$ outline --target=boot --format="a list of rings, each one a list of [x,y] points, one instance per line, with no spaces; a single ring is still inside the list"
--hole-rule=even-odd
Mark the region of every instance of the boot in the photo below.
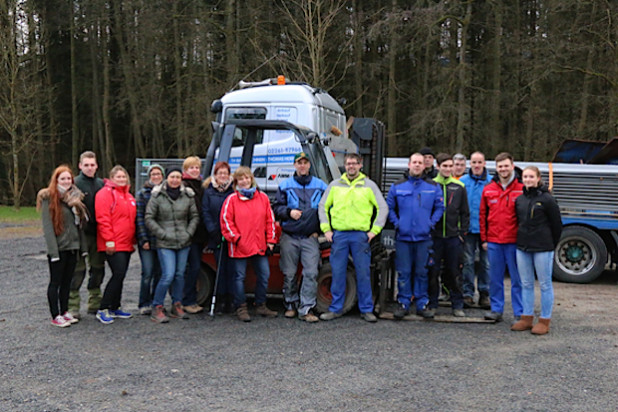
[[[551,319],[547,318],[539,318],[538,323],[533,326],[531,332],[531,333],[537,335],[543,335],[548,333]]]
[[[174,303],[171,309],[170,316],[173,318],[189,319],[188,315],[184,310],[182,305],[181,302],[178,302]]]
[[[534,316],[532,315],[521,315],[520,320],[516,322],[511,326],[511,330],[514,331],[523,331],[532,329]]]
[[[169,318],[165,315],[162,305],[157,305],[154,309],[151,316],[151,320],[157,323],[165,323],[169,322]]]
[[[250,322],[251,318],[248,312],[247,304],[245,303],[239,306],[236,310],[236,314],[239,320],[243,321],[244,322]]]
[[[261,304],[256,307],[256,314],[260,315],[264,317],[276,317],[278,316],[278,312],[271,310],[267,307],[265,303]]]
[[[480,295],[479,299],[478,304],[482,309],[491,309],[489,295],[485,292],[481,292]]]

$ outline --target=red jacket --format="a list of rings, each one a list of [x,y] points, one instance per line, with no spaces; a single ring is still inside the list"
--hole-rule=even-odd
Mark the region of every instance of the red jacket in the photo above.
[[[236,191],[227,197],[223,205],[220,216],[221,231],[228,244],[228,252],[230,257],[238,258],[249,257],[255,255],[265,255],[267,243],[276,243],[275,222],[269,199],[263,192],[256,190],[252,198],[248,199]]]
[[[105,184],[103,188],[97,192],[95,199],[95,210],[97,225],[97,247],[98,251],[106,251],[106,242],[114,242],[115,250],[121,252],[133,252],[136,241],[136,230],[135,226],[136,218],[136,202],[133,196],[129,192],[129,185],[123,186],[118,186],[110,180],[105,179]]]
[[[480,234],[482,242],[490,242],[503,244],[510,243],[516,243],[517,237],[518,224],[515,206],[515,201],[523,192],[523,185],[517,177],[505,188],[504,190],[497,176],[489,184],[484,187],[481,200],[479,221],[480,225]]]

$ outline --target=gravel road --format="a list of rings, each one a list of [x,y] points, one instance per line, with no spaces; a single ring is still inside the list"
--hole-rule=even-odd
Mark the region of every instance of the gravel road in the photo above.
[[[145,316],[103,325],[89,314],[78,324],[64,330],[50,326],[46,295],[48,272],[42,237],[0,237],[0,343],[0,411],[194,411],[211,410],[234,411],[440,411],[615,411],[617,407],[618,355],[618,290],[615,273],[608,273],[592,285],[555,284],[556,303],[551,333],[542,337],[509,331],[511,315],[509,310],[504,323],[492,324],[456,324],[421,321],[380,321],[376,324],[367,324],[354,312],[334,321],[309,324],[280,317],[273,320],[257,319],[245,325],[229,315],[211,319],[201,313],[186,321],[173,319],[167,325],[155,325]],[[134,254],[124,290],[123,308],[136,310],[139,281],[139,258]],[[274,299],[269,304],[282,310],[280,301]]]

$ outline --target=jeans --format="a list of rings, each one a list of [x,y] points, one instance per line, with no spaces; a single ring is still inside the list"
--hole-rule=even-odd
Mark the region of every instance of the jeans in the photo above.
[[[198,274],[201,269],[201,259],[203,247],[202,244],[196,243],[192,243],[189,247],[189,252],[184,281],[184,289],[182,302],[183,306],[189,306],[197,304],[197,293],[196,286]]]
[[[463,309],[463,298],[461,290],[461,276],[459,266],[461,253],[463,245],[459,237],[455,236],[456,237],[444,238],[435,237],[433,241],[434,259],[434,266],[430,269],[429,276],[429,308],[438,308],[439,301],[440,285],[439,279],[442,274],[442,280],[449,291],[450,299],[453,309]]]
[[[117,310],[120,306],[124,279],[126,275],[131,256],[131,252],[117,252],[106,256],[112,275],[106,286],[100,305],[100,309],[104,309]]]
[[[166,294],[171,285],[172,304],[181,302],[184,285],[184,276],[190,246],[180,249],[176,249],[158,248],[157,251],[159,260],[161,267],[161,278],[156,287],[152,305],[154,307],[164,304]]]
[[[138,251],[141,263],[141,277],[139,297],[139,301],[138,308],[149,307],[152,305],[152,300],[159,280],[161,276],[161,270],[157,252],[157,249],[152,249],[146,250],[140,247]]]
[[[371,249],[367,234],[363,231],[334,231],[331,249],[330,260],[332,271],[331,291],[332,297],[332,301],[329,307],[330,312],[338,313],[342,312],[345,299],[348,259],[349,255],[352,255],[356,275],[357,287],[358,305],[361,313],[373,312],[374,308],[371,284],[371,275],[370,271],[371,257]]]
[[[464,254],[463,275],[462,292],[465,297],[473,297],[475,292],[475,275],[477,278],[477,286],[480,294],[489,294],[489,267],[488,252],[482,248],[481,243],[480,234],[467,234],[464,238]],[[475,274],[475,257],[477,248],[479,251],[479,272]]]
[[[96,234],[85,234],[88,251],[87,258],[90,270],[87,286],[89,298],[88,299],[88,312],[92,313],[99,309],[101,298],[101,287],[104,278],[105,252],[98,252]],[[69,302],[69,310],[74,313],[79,313],[81,304],[80,294],[80,290],[86,275],[86,257],[78,255],[76,264],[72,278],[70,287]]]
[[[505,271],[507,267],[511,278],[511,299],[514,316],[521,316],[523,311],[521,283],[518,270],[516,263],[516,244],[512,243],[502,244],[488,242],[488,254],[490,265],[490,299],[491,311],[501,313],[504,311],[504,279]]]
[[[538,252],[528,252],[516,250],[516,258],[522,285],[522,289],[523,315],[534,315],[534,292],[535,270],[538,278],[541,294],[541,312],[540,317],[547,319],[551,318],[554,299],[552,278],[554,251]]]
[[[316,305],[317,284],[318,268],[320,260],[320,254],[318,238],[314,236],[298,238],[284,233],[281,237],[280,244],[281,255],[280,262],[280,268],[284,275],[283,293],[287,309],[298,308],[299,315],[304,316]],[[302,281],[299,296],[298,289],[298,279],[297,274],[299,259],[302,265]]]
[[[428,302],[428,268],[430,261],[430,253],[433,242],[432,240],[413,242],[398,240],[396,242],[396,249],[395,264],[398,275],[398,290],[397,301],[407,309],[409,309],[412,297],[414,296],[417,311],[424,310]]]
[[[70,286],[72,277],[79,252],[75,250],[69,251],[59,251],[59,260],[52,262],[48,255],[48,260],[50,272],[50,280],[47,291],[48,302],[52,318],[53,318],[68,311],[68,305]]]
[[[251,261],[253,269],[257,278],[255,290],[255,304],[258,306],[266,302],[266,292],[270,275],[268,259],[266,256],[258,255],[254,255],[246,258],[231,258],[232,263],[234,270],[234,284],[235,288],[234,299],[234,306],[238,307],[246,302],[245,287],[246,270],[247,262]]]

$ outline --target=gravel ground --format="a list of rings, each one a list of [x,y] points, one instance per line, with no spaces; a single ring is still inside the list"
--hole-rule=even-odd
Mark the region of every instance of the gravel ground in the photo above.
[[[608,273],[592,285],[555,284],[556,303],[551,333],[542,337],[509,331],[511,317],[508,309],[505,322],[494,324],[457,324],[417,321],[364,323],[355,312],[334,321],[310,325],[281,317],[273,320],[257,319],[245,325],[229,315],[211,319],[201,313],[186,321],[173,319],[168,325],[155,325],[145,317],[117,321],[111,325],[102,325],[90,314],[78,324],[66,329],[51,327],[46,299],[48,271],[41,237],[0,238],[0,291],[0,411],[188,411],[211,410],[238,411],[317,411],[326,410],[391,411],[481,410],[486,411],[616,411],[616,382],[618,378],[618,292],[615,273]],[[135,311],[139,284],[139,259],[135,254],[125,283],[123,307]],[[270,301],[271,307],[282,309],[280,300]]]

